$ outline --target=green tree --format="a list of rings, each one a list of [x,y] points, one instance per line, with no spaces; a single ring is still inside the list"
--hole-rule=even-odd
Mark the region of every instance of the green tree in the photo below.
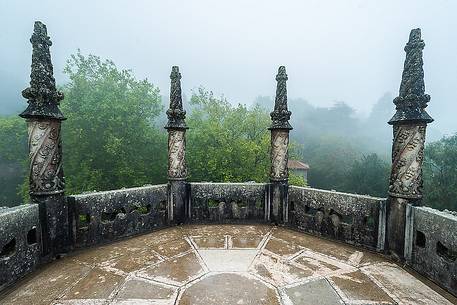
[[[289,185],[304,187],[307,186],[307,182],[304,178],[303,176],[297,175],[291,172],[289,172]]]
[[[449,137],[443,137],[441,140],[428,144],[425,149],[424,168],[424,205],[430,206],[439,209],[447,209],[457,211],[457,133]]]
[[[351,193],[364,194],[381,197],[387,197],[388,182],[390,171],[390,166],[386,161],[381,159],[377,154],[373,153],[368,155],[364,155],[359,159],[354,161],[347,174],[344,185],[343,190]]]
[[[192,181],[239,182],[251,181],[264,182],[268,180],[269,165],[270,159],[269,155],[270,137],[268,127],[271,122],[267,110],[256,104],[249,108],[240,104],[234,107],[222,97],[218,98],[201,87],[191,98],[192,109],[187,121],[190,128],[188,134],[188,149],[187,158]]]
[[[347,140],[343,138],[329,135],[322,136],[304,145],[303,158],[310,166],[308,177],[308,184],[312,187],[326,189],[343,190],[347,174],[355,160],[360,156],[360,152],[352,146],[352,144]]]
[[[22,183],[26,178],[27,168],[27,129],[25,121],[22,118],[15,116],[0,117],[0,206],[4,205],[11,206],[20,204],[22,200],[18,193],[20,192]]]
[[[113,62],[108,60],[102,61],[99,57],[91,55],[84,56],[79,52],[69,59],[64,71],[69,77],[70,81],[63,88],[65,98],[61,105],[61,109],[68,119],[63,124],[64,168],[68,193],[76,193],[93,190],[104,190],[158,183],[166,181],[166,133],[154,126],[155,120],[163,109],[158,88],[147,81],[135,79],[131,71],[118,69]]]

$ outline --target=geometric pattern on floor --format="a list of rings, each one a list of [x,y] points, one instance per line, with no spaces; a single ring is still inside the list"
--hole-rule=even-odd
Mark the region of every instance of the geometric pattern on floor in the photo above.
[[[30,305],[85,304],[90,305],[107,304],[134,305],[229,305],[244,304],[248,305],[356,304],[457,304],[457,299],[446,293],[430,283],[426,284],[417,277],[380,255],[339,243],[282,228],[262,225],[187,225],[162,230],[102,246],[75,252],[37,270],[18,283],[0,298],[0,304]]]

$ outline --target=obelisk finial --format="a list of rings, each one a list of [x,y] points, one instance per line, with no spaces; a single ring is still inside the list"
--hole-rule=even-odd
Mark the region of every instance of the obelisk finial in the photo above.
[[[187,129],[187,126],[185,122],[185,117],[186,113],[183,109],[182,101],[181,84],[180,79],[181,81],[181,75],[179,71],[179,66],[173,66],[170,76],[171,81],[170,96],[170,107],[167,111],[168,122],[165,127],[166,129],[173,128],[182,128]]]
[[[60,101],[64,98],[63,93],[56,89],[55,80],[53,76],[53,69],[49,47],[53,44],[47,34],[47,30],[45,25],[41,21],[36,21],[34,25],[34,32],[31,37],[30,41],[33,47],[31,71],[31,77],[30,86],[22,91],[22,96],[28,100],[28,106],[26,110],[19,115],[24,118],[50,118],[60,120],[65,119],[58,107]]]
[[[405,122],[422,122],[429,123],[433,121],[432,119],[425,110],[430,99],[429,95],[425,93],[425,88],[423,64],[423,59],[422,57],[425,44],[421,37],[421,30],[419,29],[413,29],[410,33],[409,40],[404,49],[406,53],[406,58],[404,64],[404,68],[399,92],[399,96],[394,99],[394,103],[397,111],[388,123],[393,124]]]
[[[274,111],[270,113],[272,123],[269,129],[286,129],[291,130],[292,128],[288,121],[289,121],[291,114],[287,107],[287,87],[286,82],[288,78],[285,67],[281,65],[278,70],[278,74],[276,76],[277,85],[275,101]]]

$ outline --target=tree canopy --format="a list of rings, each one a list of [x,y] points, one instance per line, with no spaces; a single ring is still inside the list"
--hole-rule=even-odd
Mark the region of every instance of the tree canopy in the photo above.
[[[136,80],[131,71],[118,69],[113,62],[108,60],[102,61],[99,57],[91,55],[85,57],[79,52],[68,60],[64,71],[69,77],[70,81],[62,88],[66,98],[60,107],[68,119],[63,124],[64,168],[67,181],[67,192],[72,193],[94,190],[103,190],[137,186],[149,183],[161,183],[166,181],[166,139],[164,133],[154,125],[155,120],[163,109],[159,89],[146,80]]]
[[[62,126],[64,154],[63,158],[67,193],[74,194],[89,191],[114,189],[167,182],[167,133],[163,127],[168,100],[163,102],[158,88],[146,80],[137,80],[131,71],[120,69],[111,61],[92,55],[85,56],[78,52],[69,59],[64,71],[70,80],[61,88],[66,97],[60,106],[67,119]],[[392,112],[390,96],[385,94],[378,102],[371,113],[369,122],[360,121],[353,109],[341,101],[330,107],[316,107],[301,99],[291,99],[289,105],[292,112],[291,123],[293,128],[288,157],[304,161],[310,165],[307,182],[290,172],[290,184],[385,197],[387,193],[390,164],[386,151],[390,148],[390,144],[379,144],[391,141],[391,129],[385,124]],[[272,98],[259,97],[253,105],[231,104],[223,96],[218,97],[204,88],[199,88],[193,92],[189,101],[184,98],[184,104],[187,111],[187,159],[190,181],[240,182],[253,181],[267,183],[270,166],[270,133],[267,129],[271,123],[269,112],[273,107]],[[24,120],[16,116],[0,117],[0,205],[19,204],[18,191],[26,195],[27,177],[27,129]],[[457,210],[457,134],[426,145],[424,171],[424,203],[433,207]]]
[[[432,206],[441,209],[449,209],[457,212],[457,133],[452,136],[444,137],[440,140],[427,145],[425,150],[424,167],[424,201],[425,205]]]

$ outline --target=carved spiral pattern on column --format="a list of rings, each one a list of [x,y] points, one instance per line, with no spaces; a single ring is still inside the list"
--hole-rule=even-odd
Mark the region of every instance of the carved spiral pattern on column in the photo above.
[[[173,130],[169,128],[168,143],[168,178],[175,179],[185,179],[187,176],[187,166],[185,158],[185,149],[186,145],[185,140],[185,129]]]
[[[288,160],[288,150],[289,134],[288,130],[279,130],[272,130],[271,135],[271,169],[270,178],[273,180],[288,180],[288,170],[287,166]]]
[[[395,197],[417,199],[422,197],[422,188],[423,184],[422,177],[422,168],[424,148],[426,125],[396,125],[394,128],[394,137],[392,155],[392,168],[389,187],[389,194]]]
[[[34,195],[55,194],[63,192],[65,185],[62,164],[61,125],[61,121],[55,120],[50,121],[36,120],[29,120],[28,125],[30,161],[30,170],[29,174],[30,184],[30,194]]]

